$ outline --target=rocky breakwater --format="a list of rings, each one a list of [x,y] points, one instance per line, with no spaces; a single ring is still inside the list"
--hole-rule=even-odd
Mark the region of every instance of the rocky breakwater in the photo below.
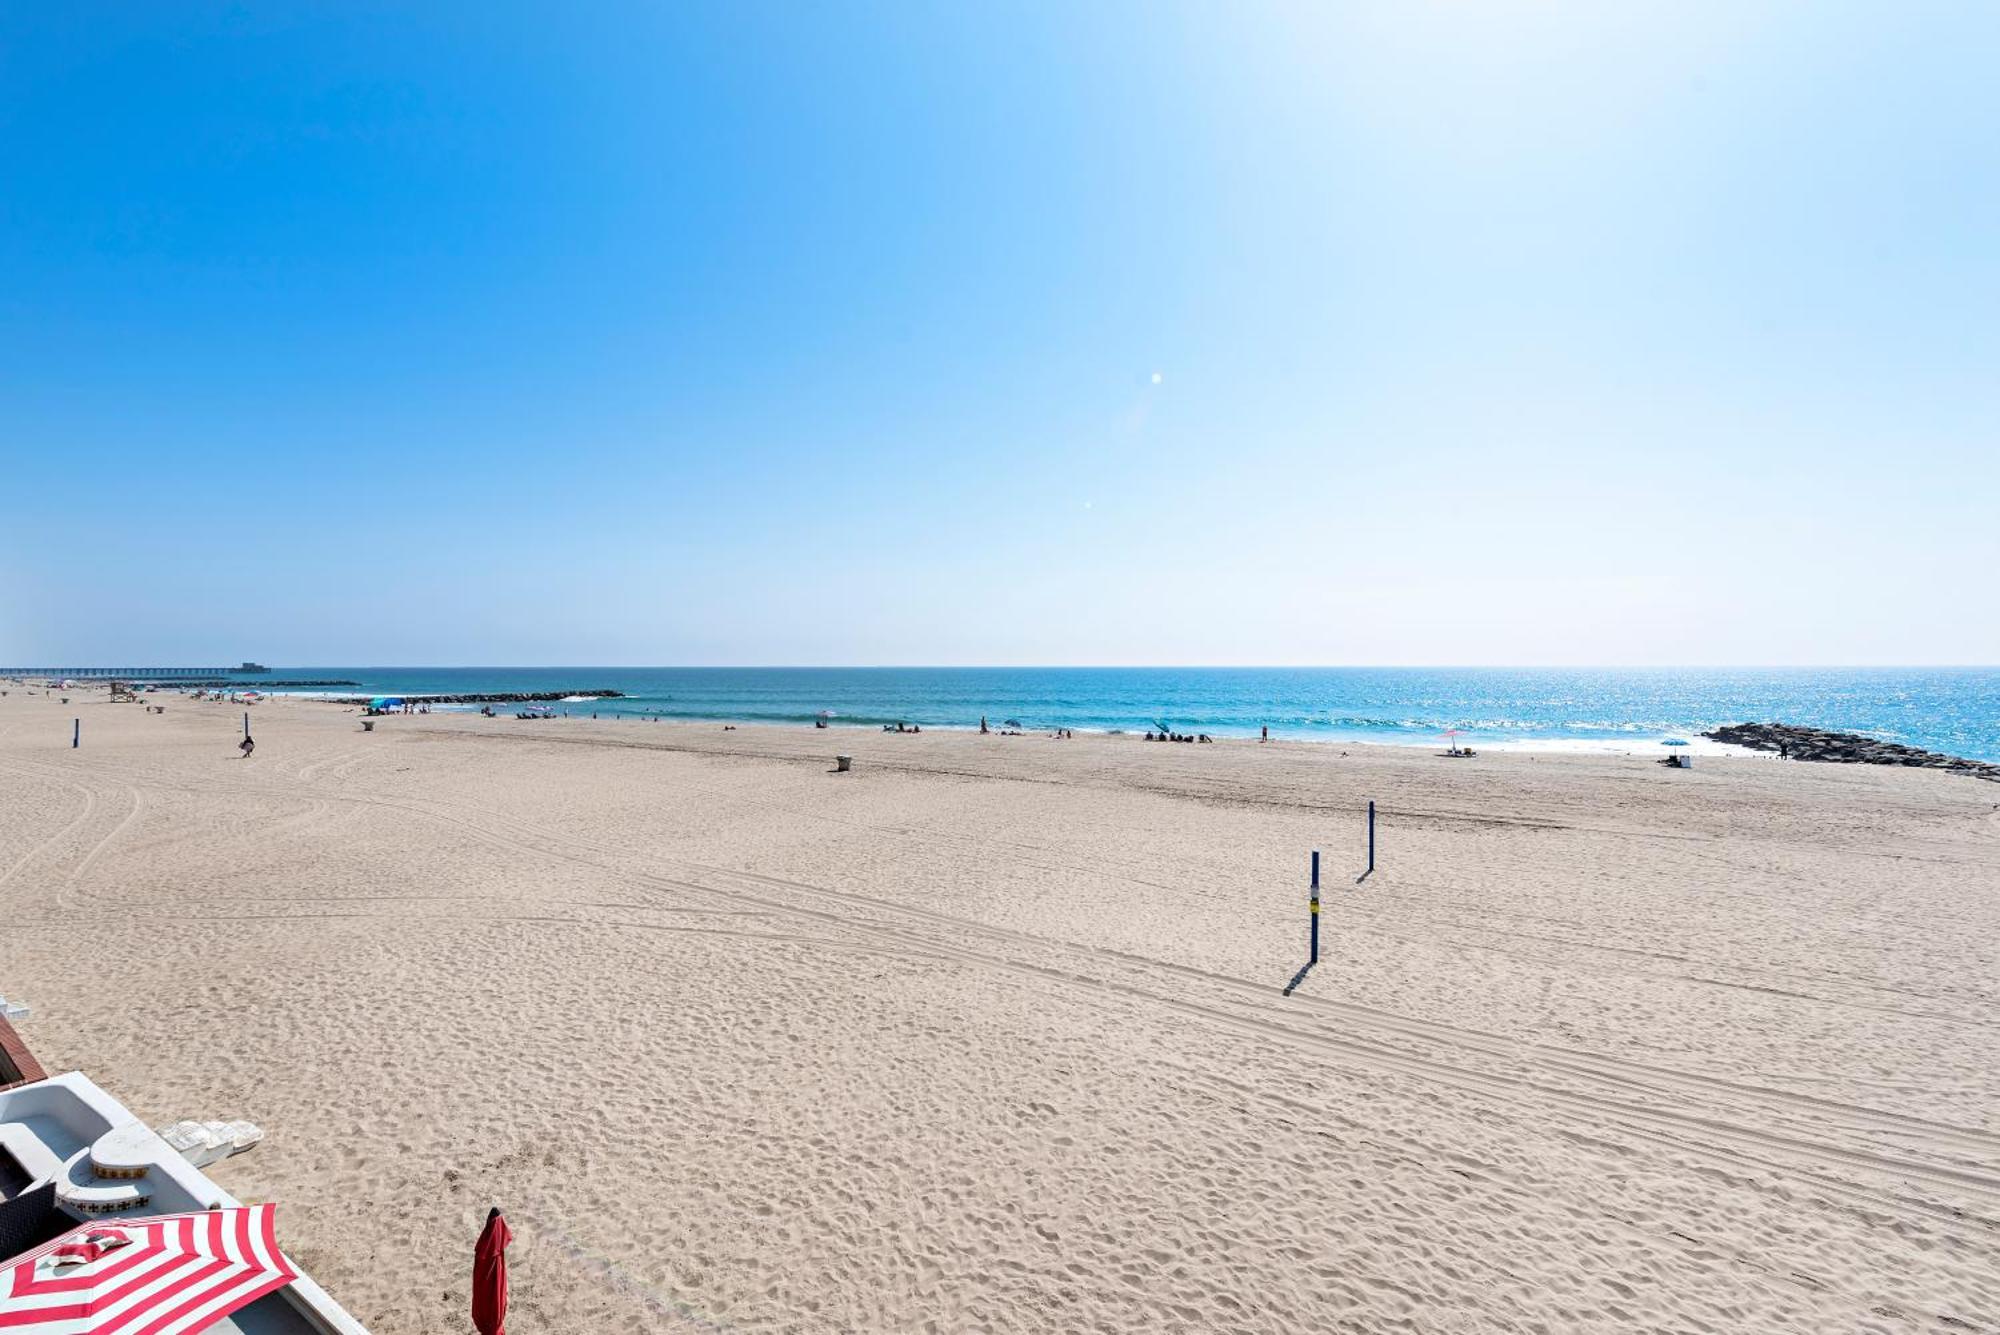
[[[195,688],[266,692],[277,689],[292,689],[359,686],[358,682],[346,679],[306,680],[287,680],[224,678],[203,680],[175,679],[170,680],[138,678],[132,680],[132,684],[176,689]]]
[[[413,704],[485,704],[551,702],[567,700],[588,700],[618,698],[623,693],[609,689],[587,690],[586,689],[524,693],[512,692],[456,694],[402,694],[391,697]],[[333,703],[365,706],[377,697],[344,697],[335,699]]]
[[[2000,765],[1951,756],[1858,735],[1776,723],[1749,723],[1726,726],[1701,734],[1708,739],[1764,751],[1772,751],[1791,759],[1839,763],[1879,764],[1938,769],[2000,782]]]

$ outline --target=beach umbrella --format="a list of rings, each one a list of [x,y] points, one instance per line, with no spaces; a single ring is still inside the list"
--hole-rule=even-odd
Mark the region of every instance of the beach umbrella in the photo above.
[[[1692,745],[1688,740],[1679,738],[1669,738],[1663,740],[1661,744],[1665,746],[1678,747]]]
[[[298,1275],[276,1245],[271,1204],[85,1224],[8,1262],[0,1271],[0,1328],[12,1335],[187,1335],[208,1329],[223,1317],[294,1280]]]
[[[485,1227],[476,1245],[472,1285],[472,1321],[480,1335],[504,1335],[504,1324],[508,1303],[508,1279],[505,1251],[512,1238],[499,1207],[490,1210]]]

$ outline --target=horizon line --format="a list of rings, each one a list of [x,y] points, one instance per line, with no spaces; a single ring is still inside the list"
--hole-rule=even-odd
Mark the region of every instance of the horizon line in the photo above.
[[[224,674],[255,675],[337,668],[356,670],[743,670],[774,671],[853,670],[864,671],[931,670],[1026,671],[1072,670],[1085,671],[1291,671],[1414,670],[1549,671],[1833,671],[2000,670],[2000,663],[1958,662],[1934,663],[1670,663],[1629,664],[1593,663],[1356,662],[1352,663],[446,663],[323,663],[266,664],[264,674],[241,674],[239,669],[223,669]]]

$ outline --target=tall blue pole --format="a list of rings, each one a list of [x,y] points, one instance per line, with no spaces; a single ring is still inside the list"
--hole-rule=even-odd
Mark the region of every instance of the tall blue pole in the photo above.
[[[246,738],[250,737],[250,728],[247,710],[243,714],[243,731]]]
[[[1319,957],[1320,901],[1320,852],[1313,849],[1311,856],[1310,897],[1309,902],[1310,924],[1310,964],[1316,964]]]
[[[80,746],[80,718],[73,719],[73,738],[72,745],[74,749]]]
[[[1368,806],[1368,870],[1371,874],[1375,867],[1375,832],[1376,810],[1374,801],[1370,800]]]

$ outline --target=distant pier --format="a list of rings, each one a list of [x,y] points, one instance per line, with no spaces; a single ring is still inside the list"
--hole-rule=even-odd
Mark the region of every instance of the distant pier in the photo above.
[[[43,677],[82,680],[118,680],[132,682],[167,681],[186,681],[192,679],[215,679],[268,674],[270,669],[260,664],[247,662],[234,667],[0,667],[0,677]]]

